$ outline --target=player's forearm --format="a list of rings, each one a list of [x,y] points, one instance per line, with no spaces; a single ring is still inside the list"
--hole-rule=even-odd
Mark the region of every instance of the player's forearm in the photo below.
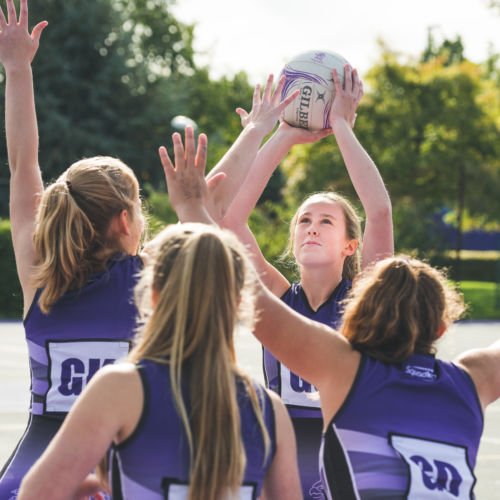
[[[280,163],[289,151],[293,144],[288,139],[288,135],[280,133],[279,129],[259,150],[244,180],[240,185],[238,191],[230,202],[230,209],[226,211],[226,215],[223,221],[223,225],[230,228],[234,228],[245,224],[258,201],[276,168]]]
[[[29,63],[13,68],[6,69],[5,112],[5,120],[7,144],[9,163],[12,175],[18,170],[38,166],[38,131],[35,107],[32,71]]]
[[[213,195],[219,212],[224,214],[236,195],[243,183],[253,162],[264,137],[260,129],[250,125],[244,129],[231,147],[215,167],[211,170],[207,176],[207,180],[219,173],[225,173],[226,177],[219,189],[218,187]]]
[[[361,202],[365,211],[367,217],[375,217],[379,214],[391,214],[391,202],[382,178],[375,164],[359,142],[353,132],[350,126],[346,120],[338,120],[333,122],[332,127],[352,183]]]

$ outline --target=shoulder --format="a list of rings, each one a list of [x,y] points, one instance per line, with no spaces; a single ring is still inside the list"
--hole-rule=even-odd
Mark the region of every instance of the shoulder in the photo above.
[[[295,298],[300,297],[300,295],[302,288],[300,284],[301,283],[292,283],[286,288],[280,296],[280,299],[286,303],[291,300]]]
[[[277,434],[279,434],[279,429],[285,427],[289,425],[291,428],[291,422],[289,414],[287,409],[278,394],[268,389],[264,389],[271,403],[271,405],[274,415],[275,428],[277,429]]]
[[[121,362],[105,366],[98,371],[92,379],[91,384],[111,390],[118,388],[122,389],[123,385],[137,381],[140,377],[137,366],[130,362]]]
[[[483,409],[489,404],[500,398],[500,340],[488,347],[470,350],[463,353],[455,360],[456,365],[463,369],[471,378],[476,388]]]

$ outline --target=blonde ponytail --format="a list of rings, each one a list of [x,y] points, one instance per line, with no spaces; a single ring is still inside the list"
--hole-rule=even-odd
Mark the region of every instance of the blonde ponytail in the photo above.
[[[53,304],[68,290],[82,287],[93,273],[103,268],[111,253],[120,249],[114,234],[109,234],[109,226],[112,218],[125,209],[132,215],[132,209],[139,197],[138,184],[133,171],[118,159],[106,157],[96,157],[79,161],[71,166],[56,182],[48,187],[43,194],[34,235],[34,244],[38,261],[34,279],[34,286],[43,288],[39,301],[42,312],[48,313]]]
[[[237,397],[237,379],[242,380],[251,398],[253,407],[261,428],[267,456],[270,444],[256,392],[250,380],[241,374],[236,366],[233,334],[238,318],[238,312],[246,308],[251,300],[248,296],[250,274],[247,260],[239,243],[232,234],[203,225],[191,224],[167,228],[160,236],[156,248],[156,257],[152,277],[146,273],[142,283],[142,290],[149,282],[157,293],[157,303],[146,323],[138,344],[129,357],[133,362],[145,358],[169,364],[173,398],[184,426],[190,450],[190,475],[189,500],[218,500],[228,487],[234,494],[242,483],[246,462]],[[189,414],[183,398],[181,387],[184,382],[189,390]],[[139,302],[139,309],[143,309],[143,303]]]

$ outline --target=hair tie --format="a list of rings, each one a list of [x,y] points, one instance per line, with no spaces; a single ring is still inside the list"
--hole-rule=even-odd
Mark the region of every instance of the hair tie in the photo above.
[[[73,190],[71,182],[68,180],[64,181],[66,182],[67,188],[70,194],[73,195]]]

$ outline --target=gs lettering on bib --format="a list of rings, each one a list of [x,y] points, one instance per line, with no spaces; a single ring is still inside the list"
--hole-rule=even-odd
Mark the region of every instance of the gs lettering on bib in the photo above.
[[[389,434],[389,444],[396,450],[406,463],[409,469],[408,500],[427,498],[465,500],[474,499],[472,491],[476,480],[468,461],[467,451],[465,447],[444,442],[428,440],[410,436],[395,434]]]
[[[319,393],[315,387],[289,370],[286,366],[280,363],[281,397],[284,403],[288,405],[300,406],[310,408],[320,408],[320,404]]]
[[[54,341],[47,341],[47,348],[49,363],[49,389],[46,395],[46,412],[68,412],[73,404],[93,375],[102,367],[123,358],[128,354],[130,343],[126,341],[81,340],[68,342]]]
[[[165,500],[188,500],[188,494],[189,484],[182,484],[165,478],[162,483],[165,494]],[[252,485],[242,485],[234,496],[229,492],[221,497],[221,500],[256,500],[256,488]]]

